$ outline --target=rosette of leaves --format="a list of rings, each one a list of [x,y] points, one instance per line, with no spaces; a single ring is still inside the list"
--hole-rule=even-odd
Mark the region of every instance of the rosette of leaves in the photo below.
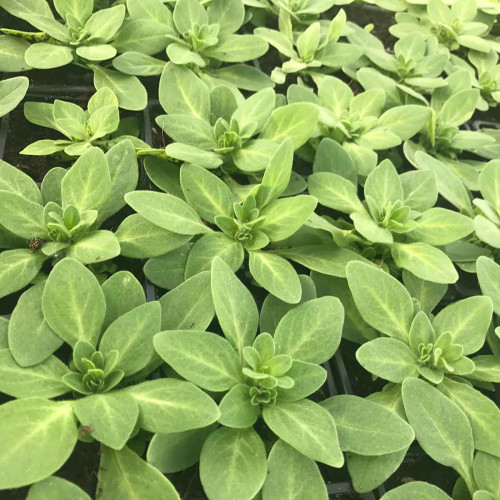
[[[374,402],[390,407],[408,421],[413,428],[419,444],[430,457],[442,464],[455,468],[465,482],[472,496],[477,487],[472,474],[473,452],[490,454],[500,458],[500,449],[494,436],[500,421],[500,411],[490,398],[477,390],[472,386],[493,390],[492,382],[498,380],[498,371],[494,368],[497,357],[486,354],[468,358],[483,348],[490,323],[493,306],[491,299],[484,296],[475,296],[452,303],[433,316],[432,312],[446,291],[446,287],[417,279],[409,273],[403,276],[405,286],[382,270],[360,263],[350,263],[347,267],[347,279],[355,303],[362,318],[382,336],[365,343],[358,349],[356,356],[360,364],[372,374],[390,382],[383,391],[369,396]],[[369,485],[363,479],[369,478],[377,485],[395,471],[404,456],[403,452],[398,456],[385,456],[373,461],[359,460],[347,465],[355,483]]]
[[[330,138],[341,144],[353,159],[360,175],[367,176],[377,164],[377,151],[383,151],[397,146],[420,131],[428,119],[430,112],[428,106],[414,105],[397,106],[385,111],[386,97],[383,89],[371,89],[355,95],[349,86],[338,78],[324,75],[318,82],[318,92],[317,96],[309,90],[297,85],[290,86],[287,94],[289,102],[311,102],[317,105],[320,110],[318,129],[318,136]]]
[[[268,250],[270,244],[282,241],[295,234],[313,212],[317,203],[316,197],[304,195],[280,198],[289,184],[293,159],[293,143],[287,138],[272,157],[260,184],[254,186],[241,202],[235,201],[233,192],[220,178],[202,167],[192,164],[184,164],[180,170],[180,197],[170,194],[147,191],[138,191],[125,195],[126,202],[138,213],[127,218],[116,231],[125,256],[145,258],[161,256],[173,250],[184,252],[186,242],[195,241],[187,258],[185,276],[187,278],[209,269],[211,260],[218,255],[236,271],[242,266],[247,254],[250,273],[259,285],[286,302],[297,303],[301,295],[300,281],[292,265],[284,258]]]
[[[4,162],[0,163],[0,201],[3,207],[0,214],[0,246],[3,250],[0,254],[0,297],[22,289],[35,280],[44,278],[42,268],[47,261],[55,262],[65,257],[71,257],[86,265],[93,265],[106,262],[120,254],[120,245],[114,233],[100,228],[107,219],[125,206],[124,194],[135,189],[138,179],[138,167],[134,147],[130,141],[123,141],[111,149],[106,155],[99,148],[93,148],[80,157],[70,169],[54,168],[47,174],[40,189],[34,181],[19,170]]]
[[[381,264],[392,258],[393,264],[400,269],[406,269],[422,279],[438,283],[453,283],[457,281],[458,275],[449,257],[437,247],[446,245],[469,235],[474,229],[474,224],[471,218],[454,211],[434,206],[437,200],[437,189],[434,175],[429,172],[412,171],[399,175],[390,160],[385,160],[367,176],[364,188],[364,201],[359,198],[357,192],[357,177],[354,169],[338,169],[336,173],[329,171],[317,171],[310,176],[308,182],[309,192],[318,199],[320,204],[337,211],[349,214],[352,221],[352,225],[344,221],[335,225],[340,229],[356,231],[362,255]]]
[[[436,36],[440,44],[452,51],[472,49],[482,52],[489,53],[491,49],[500,50],[500,45],[492,39],[488,39],[489,25],[476,19],[477,13],[476,0],[457,0],[449,7],[441,0],[428,0],[426,10],[413,9],[407,12],[396,13],[397,24],[390,27],[389,32],[397,38],[401,38],[409,33],[419,32],[426,37]]]
[[[310,300],[282,315],[273,334],[263,332],[258,335],[259,313],[253,297],[227,264],[216,257],[211,264],[211,288],[216,313],[223,335],[193,329],[160,332],[154,339],[156,351],[176,373],[213,395],[219,403],[221,427],[208,429],[203,435],[190,433],[179,438],[190,439],[195,452],[191,453],[187,464],[177,457],[173,448],[164,446],[172,437],[155,435],[148,451],[148,460],[164,471],[189,467],[199,461],[201,480],[207,497],[221,499],[239,498],[251,500],[263,487],[263,498],[271,500],[289,475],[293,464],[302,463],[302,467],[293,469],[298,489],[311,488],[317,493],[314,498],[327,498],[326,489],[314,461],[325,463],[333,467],[341,467],[344,460],[338,444],[335,422],[329,412],[307,398],[323,385],[327,373],[319,364],[325,362],[334,354],[340,342],[343,319],[343,310],[339,300],[331,297]],[[279,440],[269,455],[270,473],[267,477],[265,438],[253,428],[259,417]]]
[[[68,156],[80,156],[93,147],[100,147],[106,151],[123,140],[127,139],[133,142],[136,147],[147,148],[148,146],[137,138],[138,128],[134,118],[120,121],[118,101],[114,93],[109,88],[101,88],[89,99],[87,111],[73,103],[60,100],[56,100],[53,104],[36,102],[26,102],[24,108],[25,117],[32,123],[58,131],[67,138],[63,140],[53,140],[47,139],[38,141],[27,146],[21,153],[27,155],[45,156],[64,151]]]
[[[100,66],[99,63],[111,60],[117,53],[116,48],[111,43],[116,36],[125,19],[125,6],[119,5],[94,12],[94,0],[82,0],[77,2],[69,0],[54,0],[54,6],[61,20],[56,19],[47,0],[28,0],[21,3],[15,0],[2,0],[0,4],[8,13],[29,23],[39,31],[35,32],[26,32],[10,29],[2,29],[8,36],[2,40],[4,61],[0,57],[0,67],[5,71],[16,71],[30,69],[51,69],[73,64],[92,70],[94,74],[94,84],[96,88],[109,87],[115,91],[122,108],[132,110],[143,110],[147,102],[147,91],[137,78]],[[26,68],[11,68],[11,59],[16,59],[24,57]],[[21,39],[13,41],[12,37]]]
[[[473,116],[480,98],[480,93],[478,89],[471,88],[471,77],[467,71],[457,71],[446,78],[448,85],[434,91],[431,98],[430,113],[425,127],[422,128],[420,136],[416,139],[406,141],[404,148],[405,157],[415,166],[419,167],[415,157],[417,151],[426,152],[446,164],[453,173],[460,178],[466,187],[471,190],[477,190],[479,160],[470,161],[462,157],[459,153],[466,152],[471,152],[481,156],[483,148],[490,148],[496,145],[497,140],[493,136],[481,131],[473,131],[459,129]]]
[[[357,64],[362,67],[357,72],[352,70],[348,73],[357,79],[366,90],[373,88],[382,88],[386,93],[386,106],[389,107],[421,101],[427,103],[425,95],[431,94],[435,88],[446,86],[446,82],[441,76],[450,56],[449,51],[445,48],[439,45],[436,37],[425,38],[421,33],[411,33],[399,39],[394,45],[394,53],[388,53],[380,40],[365,30],[356,25],[348,23],[353,33],[347,36],[350,42],[360,46],[363,50],[363,57]],[[366,66],[376,66],[371,68]]]
[[[16,108],[19,103],[24,99],[29,86],[29,82],[28,78],[22,76],[20,77],[16,77],[0,81],[0,117],[1,117],[9,113]]]
[[[455,56],[451,57],[449,71],[464,70],[468,71],[472,79],[472,85],[480,90],[481,99],[476,108],[484,112],[491,107],[496,107],[500,100],[500,66],[498,63],[498,53],[492,50],[488,53],[480,52],[471,50],[468,54],[468,58],[471,64],[469,64],[462,58]]]
[[[48,279],[24,293],[14,311],[8,327],[8,346],[0,351],[0,391],[17,399],[0,406],[3,424],[2,437],[5,452],[0,475],[0,489],[18,488],[40,481],[57,471],[71,455],[78,439],[85,442],[95,440],[101,443],[101,467],[98,487],[103,495],[116,496],[115,487],[123,497],[148,493],[159,498],[179,499],[170,482],[128,447],[140,429],[150,432],[183,432],[212,424],[220,417],[217,405],[201,390],[189,382],[166,378],[144,381],[152,370],[151,363],[156,357],[153,342],[153,336],[161,330],[162,308],[158,302],[146,302],[142,285],[128,272],[117,273],[101,286],[94,275],[80,263],[72,259],[65,259],[57,264]],[[65,342],[73,348],[73,355],[68,367],[58,356],[58,348]]]
[[[165,49],[169,60],[176,65],[187,66],[193,69],[212,85],[224,80],[237,87],[247,90],[256,91],[272,85],[268,77],[256,68],[241,63],[258,58],[267,52],[269,46],[263,40],[251,34],[236,34],[245,21],[245,8],[242,0],[214,0],[206,7],[197,0],[179,0],[175,2],[173,13],[159,0],[127,0],[129,18],[113,44],[123,54],[113,61],[115,68],[130,74],[146,75],[161,74],[165,62],[152,56]],[[232,64],[223,67],[224,62]]]
[[[274,30],[262,27],[255,30],[255,34],[263,39],[278,50],[287,60],[279,67],[274,69],[271,75],[272,80],[278,84],[283,84],[288,74],[297,74],[301,77],[309,76],[313,73],[324,71],[332,72],[344,66],[354,64],[362,54],[362,50],[351,44],[338,42],[340,36],[346,32],[346,13],[341,9],[328,25],[318,21],[313,23],[295,39],[291,23],[287,26],[280,25],[281,31]]]
[[[211,90],[188,68],[168,64],[161,78],[159,94],[161,106],[169,114],[159,116],[156,120],[158,124],[175,142],[166,146],[165,153],[170,158],[196,164],[209,169],[223,168],[229,174],[237,170],[251,174],[265,170],[270,159],[281,141],[286,137],[290,137],[296,150],[308,140],[317,124],[318,112],[314,105],[307,103],[283,106],[276,108],[276,95],[272,89],[264,89],[246,99],[238,92],[233,92],[227,85],[218,85]],[[151,150],[146,154],[155,154]]]

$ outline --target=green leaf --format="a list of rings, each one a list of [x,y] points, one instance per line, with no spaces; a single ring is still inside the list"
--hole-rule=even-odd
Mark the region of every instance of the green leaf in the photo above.
[[[420,500],[451,500],[451,498],[443,491],[437,487],[429,483],[418,481],[413,481],[393,489],[383,495],[382,500],[405,500],[411,498],[417,498]]]
[[[468,484],[472,484],[472,466],[474,445],[471,427],[467,418],[458,406],[427,382],[414,378],[409,378],[403,383],[402,392],[406,415],[420,445],[431,458],[445,466],[453,467],[464,479]]]
[[[112,63],[114,68],[118,71],[129,75],[142,76],[157,76],[161,75],[167,63],[166,62],[138,52],[127,52],[113,59]]]
[[[376,330],[396,339],[407,341],[414,311],[412,299],[403,285],[397,280],[381,269],[359,262],[352,262],[347,265],[347,280],[356,305],[363,319]]]
[[[497,497],[500,490],[500,485],[498,472],[500,463],[499,458],[482,452],[478,452],[475,457],[473,467],[475,480],[479,488],[486,490]]]
[[[130,51],[142,53],[151,56],[159,53],[165,50],[169,44],[169,40],[167,37],[172,35],[172,29],[168,26],[155,20],[147,19],[132,19],[124,25],[113,42],[113,46],[121,53],[125,53]]]
[[[107,447],[103,447],[99,472],[99,499],[104,500],[117,500],[127,498],[139,498],[146,500],[164,499],[169,500],[179,500],[180,498],[175,489],[168,479],[155,468],[141,459],[139,455],[127,447],[117,451]]]
[[[184,201],[172,195],[150,191],[134,191],[126,195],[124,200],[142,216],[154,224],[177,234],[189,235],[202,234],[211,231],[208,227],[204,225],[197,213]]]
[[[410,237],[421,242],[438,246],[448,244],[463,238],[474,231],[474,223],[472,219],[453,211],[436,207],[426,211],[416,220],[417,224],[416,228],[408,234]]]
[[[139,423],[140,427],[150,432],[168,433],[179,432],[204,427],[213,423],[220,417],[216,403],[200,389],[190,383],[171,378],[165,378],[146,382],[128,388],[127,392],[131,394],[139,405]]]
[[[453,127],[457,127],[461,125],[471,118],[475,110],[479,97],[479,91],[476,89],[467,89],[455,93],[446,100],[439,113],[438,117],[439,121],[447,126]]]
[[[374,243],[393,244],[393,237],[391,233],[388,229],[382,227],[369,216],[365,213],[354,213],[350,216],[354,224],[356,230],[365,238]]]
[[[207,437],[211,434],[214,429],[216,424],[207,427],[175,433],[165,434],[155,434],[152,439],[148,447],[147,454],[147,461],[156,468],[164,473],[173,473],[185,470],[198,462],[200,455],[202,446]]]
[[[488,297],[480,296],[476,296],[461,300],[453,303],[443,309],[436,315],[433,325],[437,333],[440,334],[447,332],[451,332],[454,343],[464,346],[464,356],[478,351],[483,346],[491,319],[492,315],[492,302]]]
[[[263,179],[257,192],[256,199],[258,207],[264,207],[281,196],[284,192],[289,184],[292,171],[293,157],[293,144],[291,140],[286,138],[274,153],[271,158],[264,173]]]
[[[93,148],[79,158],[66,174],[63,179],[61,185],[61,189],[63,204],[63,208],[69,205],[73,205],[81,212],[88,210],[101,210],[107,203],[111,193],[111,181],[106,158],[101,149]]]
[[[259,37],[252,35],[229,34],[220,37],[217,45],[210,47],[205,51],[205,55],[219,61],[235,63],[249,61],[260,57],[267,52],[269,47],[267,43]]]
[[[28,249],[17,249],[13,250],[8,250],[0,252],[0,298],[4,297],[25,287],[37,276],[44,262],[48,258],[41,252],[32,252]]]
[[[164,289],[171,290],[182,284],[185,280],[186,265],[190,251],[188,245],[184,245],[178,249],[162,256],[150,259],[146,263],[143,269],[145,275],[148,280],[157,286]],[[212,317],[213,315],[213,305],[212,307]]]
[[[26,200],[28,200],[34,203],[42,204],[42,198],[40,190],[35,182],[27,175],[17,168],[16,168],[1,160],[0,161],[0,191],[8,191],[17,194]]]
[[[427,314],[431,313],[445,295],[448,288],[447,284],[441,284],[423,280],[419,278],[404,269],[402,275],[404,285],[412,297],[418,300],[420,305],[421,310]]]
[[[124,219],[116,231],[115,235],[119,242],[121,250],[121,255],[133,258],[149,258],[161,256],[173,251],[183,246],[192,239],[192,235],[177,234],[154,224],[139,214],[133,214]]]
[[[73,346],[80,340],[86,341],[96,346],[105,315],[106,306],[104,294],[95,276],[81,264],[72,259],[64,259],[55,266],[46,282],[42,300],[42,310],[48,324],[63,340]]]
[[[25,51],[25,60],[27,64],[33,68],[40,69],[49,69],[58,68],[70,64],[73,60],[73,53],[70,47],[63,46],[44,43],[34,43]]]
[[[0,349],[0,391],[11,396],[18,398],[30,398],[34,397],[43,398],[53,398],[69,392],[68,386],[62,382],[62,376],[69,372],[66,365],[53,356],[34,366],[26,368],[21,367],[13,358],[9,349]]]
[[[116,368],[122,370],[128,376],[138,372],[144,368],[154,355],[153,336],[161,330],[161,305],[157,302],[149,302],[135,308],[116,319],[105,331],[100,342],[99,350],[105,355],[111,351],[115,350],[119,352]]]
[[[78,434],[72,406],[65,402],[54,402],[41,399],[25,399],[8,402],[0,406],[0,419],[2,423],[0,434],[3,450],[0,460],[0,489],[17,488],[28,485],[46,478],[58,470],[70,456],[77,441]]]
[[[222,399],[220,403],[219,408],[221,415],[219,419],[219,423],[227,427],[236,428],[245,428],[252,427],[258,419],[260,411],[258,405],[253,405],[251,401],[250,392],[250,387],[245,384],[238,384],[230,389],[230,390]]]
[[[106,154],[106,158],[110,176],[111,184],[110,195],[106,204],[101,211],[99,215],[99,220],[105,220],[123,208],[126,204],[124,197],[127,193],[132,191],[136,188],[139,176],[139,171],[137,159],[133,143],[129,140],[123,140],[110,149]]]
[[[220,215],[231,216],[233,212],[232,206],[233,202],[233,196],[227,185],[219,178],[205,169],[199,166],[191,164],[185,164],[181,167],[180,176],[181,186],[187,202],[204,220],[213,223],[214,217]]]
[[[283,441],[279,439],[274,445],[269,455],[268,462],[268,474],[262,490],[262,496],[263,500],[274,500],[278,498],[285,500],[291,500],[297,498],[313,498],[316,500],[328,500],[328,495],[326,486],[319,470],[314,461],[306,457]]]
[[[408,140],[424,128],[429,117],[430,111],[427,106],[419,105],[405,105],[403,106],[397,106],[386,111],[379,118],[378,124],[386,128],[400,137],[401,140]]]
[[[336,297],[323,297],[310,300],[291,310],[283,316],[276,329],[275,336],[276,353],[281,354],[286,354],[297,360],[320,364],[329,360],[338,348],[341,339],[344,316],[344,311],[341,303]]]
[[[106,313],[103,325],[103,328],[106,328],[117,319],[128,312],[144,304],[146,300],[143,287],[133,274],[128,271],[119,271],[107,279],[102,285],[102,290],[104,294],[106,303]]]
[[[2,54],[0,60],[0,70],[7,72],[21,72],[31,69],[25,60],[25,52],[30,47],[30,43],[28,41],[18,37],[5,35],[6,36],[0,36],[0,49]]]
[[[303,399],[319,390],[323,385],[327,376],[326,370],[319,365],[294,359],[291,367],[286,375],[294,380],[294,386],[289,389],[284,389],[280,388],[278,392],[278,401],[292,402]]]
[[[210,284],[210,272],[202,272],[190,278],[173,290],[165,294],[159,301],[162,307],[162,330],[168,330],[195,329],[201,331],[208,327],[214,316],[214,308]]]
[[[235,272],[240,268],[243,263],[244,257],[244,248],[241,243],[230,238],[222,233],[218,232],[204,235],[198,240],[195,243],[190,250],[186,265],[185,273],[185,277],[189,278],[201,272],[210,270],[212,262],[217,257],[224,261]]]
[[[4,116],[16,108],[18,104],[22,101],[29,87],[29,80],[23,76],[7,79],[0,82],[0,116]]]
[[[394,203],[398,201],[403,201],[403,188],[398,174],[393,164],[389,161],[384,161],[371,172],[367,178],[365,183],[364,190],[365,197],[371,196],[380,209],[384,209],[390,203]]]
[[[30,240],[36,237],[43,239],[47,239],[47,228],[44,222],[43,213],[43,207],[37,203],[29,201],[14,193],[7,191],[0,191],[0,202],[2,209],[0,216],[0,224],[8,230],[23,239]]]
[[[250,272],[257,283],[278,298],[288,303],[297,303],[300,301],[301,291],[300,281],[296,272],[291,264],[281,257],[268,252],[252,251],[250,253],[249,264]]]
[[[500,315],[500,266],[491,259],[484,256],[478,258],[476,265],[477,269],[477,275],[480,287],[483,294],[491,298],[493,305],[495,314]]]
[[[209,498],[216,498],[220,500],[252,500],[261,488],[266,478],[266,453],[264,443],[253,429],[232,429],[223,427],[213,432],[203,445],[200,460],[200,475],[204,490]]]
[[[121,250],[119,242],[115,234],[110,231],[99,230],[87,234],[69,247],[66,253],[66,257],[74,259],[84,264],[93,264],[111,259],[118,256]]]
[[[79,399],[75,402],[74,407],[75,414],[82,425],[89,429],[89,434],[99,442],[116,450],[122,449],[130,437],[135,427],[139,413],[138,405],[133,397],[125,392],[120,391],[103,394],[96,394]]]
[[[178,66],[171,63],[168,63],[163,72],[160,80],[159,93],[160,104],[165,111],[169,114],[190,114],[204,121],[208,121],[210,116],[210,97],[208,88],[191,70],[184,66]]]
[[[347,466],[354,490],[359,493],[368,493],[375,489],[396,472],[406,455],[408,449],[403,450],[385,455],[371,456],[358,455],[353,453],[346,453],[346,458]]]
[[[62,345],[63,341],[49,326],[42,312],[42,297],[45,283],[39,283],[26,291],[21,295],[13,312],[9,324],[9,347],[13,357],[18,364],[24,367],[36,365],[46,359],[58,349]]]
[[[51,476],[31,486],[28,492],[27,500],[45,500],[49,498],[52,500],[64,500],[68,498],[71,498],[75,500],[91,500],[91,498],[81,489],[76,485],[66,480],[56,476]]]
[[[115,94],[118,99],[120,107],[127,110],[136,111],[141,111],[146,107],[147,101],[147,92],[145,88],[137,77],[124,74],[111,69],[105,68],[98,66],[93,66],[94,76],[94,85],[96,89],[107,88],[111,89]]]
[[[113,39],[122,26],[126,12],[125,5],[117,5],[110,8],[97,10],[88,20],[85,25],[85,28],[90,36],[88,40],[93,42],[97,41],[104,42],[108,42]]]
[[[457,382],[445,377],[442,383],[437,386],[439,390],[457,404],[466,415],[472,428],[475,449],[494,455],[500,458],[500,444],[496,438],[497,433],[500,423],[500,412],[496,404],[490,399],[478,391],[466,384]]]
[[[308,177],[308,184],[309,192],[318,199],[320,204],[339,211],[350,214],[354,212],[358,212],[363,213],[365,210],[357,194],[357,186],[350,181],[334,173],[326,172],[317,172]]]
[[[214,0],[209,6],[207,10],[209,23],[220,24],[220,33],[223,34],[236,32],[242,26],[245,16],[245,12],[244,5],[238,0]]]
[[[214,333],[192,330],[180,330],[176,331],[164,331],[155,336],[154,345],[157,352],[176,372],[191,382],[207,390],[216,392],[227,391],[244,380],[241,363],[235,351],[228,341]]]
[[[259,317],[257,307],[251,293],[235,275],[229,266],[219,258],[215,258],[212,262],[211,273],[212,271],[211,287],[214,304],[217,317],[225,336],[241,356],[244,347],[251,345],[257,332]]]
[[[44,177],[41,186],[40,190],[42,194],[44,206],[50,202],[53,202],[61,206],[62,204],[61,186],[62,180],[67,172],[67,170],[63,168],[59,167],[53,167]]]
[[[423,212],[435,206],[438,196],[438,194],[435,175],[430,171],[421,170],[421,171],[416,170],[403,173],[399,177],[401,181],[404,193],[404,204],[417,211]]]
[[[319,111],[318,107],[310,103],[295,103],[275,109],[265,124],[260,137],[262,139],[269,139],[278,142],[282,142],[288,136],[293,142],[295,150],[301,147],[311,136],[317,124],[319,116]]]
[[[201,26],[207,24],[209,20],[208,15],[204,8],[195,0],[177,0],[174,10],[173,19],[176,27],[179,33],[184,33],[193,29],[195,25]]]
[[[398,266],[409,271],[421,279],[444,284],[455,283],[458,279],[458,274],[450,258],[443,252],[437,248],[425,243],[413,243],[407,244],[397,243],[392,246],[391,253],[394,260]]]
[[[206,151],[212,150],[216,147],[217,143],[215,142],[213,129],[209,123],[191,115],[183,114],[170,114],[157,117],[156,121],[161,130],[174,141]]]
[[[418,373],[417,369],[418,365],[416,356],[410,348],[404,343],[398,339],[381,337],[370,341],[362,345],[356,352],[356,357],[359,363],[367,370],[377,376],[395,383],[402,383],[407,377],[417,377]]]
[[[318,201],[312,196],[300,195],[273,201],[262,209],[259,214],[266,218],[255,227],[265,233],[271,242],[281,241],[291,236],[298,231],[314,211]]]
[[[340,248],[332,243],[327,244],[320,244],[299,246],[288,249],[287,248],[275,250],[275,253],[300,264],[311,270],[327,275],[346,278],[346,265],[353,260],[368,262],[360,255],[351,250],[344,248]]]
[[[341,449],[363,455],[383,455],[407,449],[414,439],[415,435],[410,425],[406,421],[399,417],[390,410],[374,402],[357,396],[347,395],[340,395],[329,398],[322,402],[322,406],[330,412],[335,420]]]
[[[262,415],[265,422],[275,434],[302,454],[309,458],[337,468],[342,466],[345,461],[339,446],[334,419],[327,410],[309,400],[305,399],[300,401],[285,403],[277,403],[272,406],[263,407]]]
[[[472,361],[474,362],[475,368],[473,372],[467,376],[475,380],[492,382],[496,383],[500,383],[500,356],[496,355],[481,355],[473,358]],[[497,327],[496,335],[498,336],[498,329]]]

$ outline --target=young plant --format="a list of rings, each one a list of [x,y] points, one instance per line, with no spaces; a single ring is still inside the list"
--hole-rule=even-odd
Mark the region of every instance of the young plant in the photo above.
[[[282,241],[296,233],[315,209],[317,201],[313,196],[303,195],[286,198],[279,198],[288,186],[292,170],[293,154],[293,142],[287,138],[272,156],[261,183],[253,188],[240,203],[236,202],[230,188],[219,178],[202,167],[192,164],[184,164],[180,170],[181,198],[174,195],[156,192],[138,191],[125,195],[126,202],[138,213],[127,218],[117,230],[117,236],[122,246],[122,255],[141,258],[161,256],[195,239],[186,264],[186,278],[209,269],[211,260],[216,256],[221,256],[236,272],[243,264],[245,253],[249,258],[249,271],[260,286],[287,302],[296,303],[300,300],[301,290],[298,276],[291,263],[266,248],[271,243]],[[138,242],[138,235],[145,236]]]
[[[113,63],[115,67],[126,73],[144,75],[161,74],[165,62],[151,56],[165,49],[169,60],[177,65],[190,67],[204,78],[210,86],[216,85],[222,80],[245,90],[256,91],[273,85],[264,73],[255,68],[242,63],[258,58],[267,52],[269,46],[262,39],[250,34],[235,34],[245,22],[245,10],[242,0],[213,0],[207,8],[197,0],[177,0],[172,12],[159,0],[128,0],[127,4],[129,19],[115,40],[114,45],[122,54]],[[236,63],[222,68],[223,63]],[[152,32],[154,40],[150,41]]]
[[[459,155],[463,152],[470,152],[480,155],[482,148],[496,146],[496,140],[492,136],[480,131],[461,130],[460,127],[472,117],[480,99],[480,94],[478,89],[471,88],[471,77],[467,71],[457,71],[446,78],[448,86],[436,89],[433,93],[431,99],[430,113],[425,127],[423,127],[417,141],[407,140],[404,146],[405,157],[414,165],[418,167],[415,157],[416,151],[425,151],[447,165],[462,180],[466,187],[472,190],[477,190],[477,181],[478,171],[473,165]]]
[[[22,289],[35,280],[43,279],[42,267],[46,261],[56,262],[65,257],[71,257],[86,265],[93,265],[111,260],[120,254],[120,243],[112,231],[99,229],[103,223],[125,205],[124,194],[135,189],[138,179],[138,167],[133,144],[129,141],[123,141],[111,149],[106,155],[98,148],[89,149],[68,171],[57,167],[47,174],[40,189],[34,181],[25,174],[4,162],[0,162],[0,202],[3,208],[0,213],[0,246],[3,250],[0,254],[0,297]]]
[[[17,106],[24,98],[29,86],[29,82],[28,78],[20,76],[22,77],[16,77],[0,81],[0,118],[14,110]]]
[[[493,436],[500,421],[500,411],[490,399],[471,386],[476,384],[482,387],[499,379],[494,367],[496,360],[495,356],[481,355],[471,358],[467,357],[482,349],[491,320],[492,303],[490,298],[482,296],[471,297],[448,305],[434,316],[430,313],[446,291],[446,287],[418,280],[409,274],[405,276],[405,286],[383,271],[360,263],[350,263],[347,267],[347,280],[358,310],[364,320],[383,335],[362,345],[355,354],[361,365],[374,375],[391,382],[382,392],[373,395],[374,401],[390,406],[402,396],[404,411],[422,448],[436,461],[455,468],[463,478],[470,492],[475,492],[475,484],[472,478],[472,463],[473,449],[500,457],[500,448]],[[458,459],[455,451],[440,445],[445,441],[462,450],[465,438],[469,443],[466,459]],[[437,430],[429,433],[430,425]],[[451,420],[457,425],[448,426]]]
[[[130,471],[140,470],[144,477],[128,476],[129,489],[142,491],[141,482],[149,478],[156,485],[148,487],[161,494],[162,498],[178,498],[171,483],[155,469],[149,466],[126,445],[142,429],[151,432],[182,432],[210,425],[218,419],[219,411],[212,399],[191,383],[171,378],[144,381],[151,371],[151,361],[156,358],[152,337],[161,330],[162,308],[158,302],[146,302],[142,286],[129,272],[122,272],[115,275],[101,286],[93,274],[80,263],[72,259],[65,259],[57,264],[46,282],[36,285],[22,296],[9,324],[9,348],[0,349],[0,391],[17,399],[0,406],[3,426],[1,432],[5,451],[10,460],[1,460],[0,489],[19,488],[42,480],[53,474],[66,462],[79,439],[87,442],[95,440],[101,443],[101,468],[98,487],[103,495],[116,495],[115,488]],[[73,348],[72,360],[68,366],[53,354],[65,342]],[[21,439],[27,444],[18,446]]]
[[[414,13],[407,12],[395,14],[397,24],[390,27],[389,32],[397,38],[401,38],[409,33],[421,33],[424,37],[436,36],[440,44],[452,51],[457,51],[461,49],[470,49],[488,53],[491,49],[500,50],[500,45],[492,40],[487,38],[489,30],[489,25],[476,20],[477,8],[475,0],[458,0],[449,7],[441,0],[428,0],[427,9],[422,11],[415,10]]]
[[[318,199],[319,203],[329,208],[348,214],[352,221],[352,226],[344,221],[336,226],[340,229],[355,230],[360,237],[357,241],[363,255],[383,264],[392,257],[393,263],[397,268],[406,269],[422,279],[438,283],[454,283],[459,277],[449,257],[437,247],[446,245],[469,235],[474,230],[474,224],[471,218],[451,210],[434,207],[437,200],[437,190],[435,178],[431,173],[414,171],[399,175],[390,160],[385,160],[368,175],[364,187],[364,202],[357,196],[357,176],[355,170],[331,172],[326,171],[313,173],[308,180],[309,192]]]
[[[1,0],[0,4],[8,13],[29,23],[39,32],[27,32],[11,29],[1,30],[11,38],[17,37],[23,41],[3,40],[8,49],[4,54],[4,70],[15,71],[9,67],[9,59],[24,57],[26,69],[51,69],[73,64],[92,70],[94,74],[94,84],[96,88],[108,87],[113,88],[123,109],[143,110],[147,102],[147,91],[136,77],[126,75],[98,65],[102,62],[110,61],[118,52],[112,43],[125,20],[125,6],[119,5],[94,12],[94,0],[82,0],[74,3],[64,0],[55,0],[54,6],[62,21],[56,19],[47,0],[29,0],[21,4],[14,0]]]
[[[64,135],[68,139],[62,140],[41,140],[31,144],[21,151],[21,154],[41,156],[50,155],[62,151],[70,156],[80,156],[93,147],[100,147],[107,151],[123,140],[127,139],[133,142],[136,147],[147,148],[148,146],[133,135],[136,131],[132,120],[120,120],[118,101],[114,93],[109,88],[101,88],[89,99],[87,112],[79,106],[66,101],[56,100],[54,104],[34,102],[27,102],[24,107],[25,116],[31,123],[53,129]],[[124,135],[129,130],[130,134]]]
[[[318,21],[312,24],[294,40],[291,21],[286,29],[281,25],[282,31],[265,28],[257,28],[254,33],[273,46],[287,59],[280,67],[273,70],[271,77],[276,84],[283,84],[288,74],[297,74],[301,77],[310,76],[315,73],[323,71],[332,72],[344,66],[354,64],[362,54],[361,49],[348,43],[339,43],[338,40],[345,30],[346,16],[344,10],[340,11],[327,27]]]
[[[468,54],[468,58],[471,64],[469,64],[463,59],[453,55],[450,61],[450,71],[463,70],[468,71],[472,79],[472,85],[480,90],[481,98],[477,108],[482,111],[486,111],[491,107],[496,107],[500,100],[500,66],[498,63],[498,53],[492,50],[488,53],[480,52],[471,50]]]
[[[297,102],[310,101],[316,104],[320,109],[319,136],[330,138],[341,144],[354,160],[360,175],[367,176],[377,163],[377,152],[397,146],[406,140],[412,137],[423,128],[430,114],[428,106],[414,105],[407,105],[394,107],[384,112],[386,98],[383,89],[371,89],[354,96],[353,92],[347,84],[335,77],[325,76],[318,81],[318,95],[316,96],[302,87],[294,86],[289,87],[288,94],[289,102]]]
[[[309,138],[313,132],[318,120],[318,111],[312,104],[308,103],[285,106],[276,109],[276,95],[272,89],[263,89],[245,100],[239,92],[234,92],[227,85],[218,85],[211,90],[191,71],[187,68],[169,63],[163,73],[160,83],[160,102],[163,108],[168,114],[159,116],[156,120],[158,124],[175,142],[166,146],[164,153],[170,158],[196,164],[209,169],[221,168],[230,174],[238,170],[251,174],[264,171],[279,143],[286,137],[292,138],[294,150],[303,145]],[[154,154],[153,150],[145,154]]]
[[[386,106],[390,107],[419,101],[428,104],[424,95],[431,94],[435,88],[446,86],[446,82],[441,76],[450,56],[449,51],[438,44],[437,37],[426,38],[420,33],[407,34],[394,44],[394,54],[387,53],[383,44],[375,36],[355,25],[348,24],[354,32],[348,38],[350,42],[363,47],[363,53],[366,63],[360,62],[363,67],[356,72],[351,70],[352,76],[356,78],[366,90],[373,88],[382,88],[386,93]],[[373,64],[375,68],[365,67]]]
[[[325,384],[326,372],[319,364],[327,361],[335,352],[340,342],[343,319],[343,310],[339,300],[331,297],[310,300],[284,314],[273,333],[263,332],[258,335],[259,313],[252,295],[220,258],[214,258],[211,267],[211,287],[216,314],[224,336],[193,329],[161,332],[154,337],[156,351],[177,374],[213,395],[219,403],[221,428],[207,430],[204,436],[190,434],[202,452],[193,456],[188,466],[200,461],[200,477],[208,498],[253,498],[263,486],[264,498],[274,498],[268,494],[288,477],[293,463],[300,461],[304,466],[294,471],[295,481],[301,485],[306,484],[320,492],[318,498],[326,498],[326,490],[314,460],[341,468],[344,459],[338,443],[335,423],[328,411],[307,398]],[[266,461],[265,434],[261,437],[253,428],[260,416],[279,440],[269,457],[269,467],[273,467],[273,473],[266,478]],[[163,443],[168,442],[170,436],[155,436],[148,451],[149,462],[166,463],[173,450],[166,449]],[[279,453],[281,460],[274,458]]]

